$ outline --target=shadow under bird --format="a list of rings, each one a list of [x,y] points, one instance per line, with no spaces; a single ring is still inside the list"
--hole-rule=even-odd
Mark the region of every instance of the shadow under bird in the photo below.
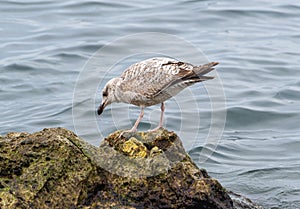
[[[144,108],[150,106],[161,103],[161,114],[158,127],[152,130],[157,130],[163,126],[163,118],[165,107],[164,102],[178,93],[185,88],[195,83],[213,79],[213,77],[204,75],[212,71],[219,62],[211,62],[207,64],[199,66],[195,66],[189,63],[178,61],[177,60],[163,57],[157,57],[149,59],[134,64],[127,68],[120,77],[114,78],[107,82],[102,91],[102,102],[97,111],[98,115],[101,115],[105,107],[110,104],[115,102],[117,103],[121,102],[135,105],[141,108],[140,114],[133,127],[125,132],[135,132],[140,122],[144,115]]]

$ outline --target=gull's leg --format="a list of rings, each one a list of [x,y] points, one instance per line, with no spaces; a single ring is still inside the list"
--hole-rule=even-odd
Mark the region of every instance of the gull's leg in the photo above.
[[[161,114],[159,124],[158,128],[157,126],[158,129],[162,127],[163,125],[163,119],[165,108],[165,106],[163,102],[161,104]]]
[[[137,130],[137,128],[140,122],[144,115],[144,108],[142,105],[140,114],[134,125],[130,130],[126,130],[122,132],[119,136],[120,137],[125,133],[136,132]]]
[[[163,115],[164,117],[165,106],[163,102],[161,104],[161,114],[159,124],[157,127],[151,130],[148,131],[155,131],[163,127],[163,117],[164,119]]]
[[[137,130],[137,128],[140,122],[144,115],[144,107],[141,107],[141,111],[139,116],[134,125],[128,132],[136,132]]]

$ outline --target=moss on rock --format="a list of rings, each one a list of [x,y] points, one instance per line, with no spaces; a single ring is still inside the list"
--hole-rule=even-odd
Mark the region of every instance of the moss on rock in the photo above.
[[[0,139],[0,208],[211,208],[215,209],[220,208],[228,209],[233,208],[233,203],[226,191],[215,179],[210,178],[204,169],[198,169],[184,150],[181,141],[175,133],[162,129],[155,132],[140,132],[133,134],[125,134],[120,137],[120,131],[113,133],[103,140],[100,147],[95,147],[87,143],[78,137],[72,132],[62,128],[50,128],[33,134],[23,133],[10,133]]]

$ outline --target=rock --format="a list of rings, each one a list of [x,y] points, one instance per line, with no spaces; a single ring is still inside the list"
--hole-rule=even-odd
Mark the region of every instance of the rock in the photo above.
[[[151,133],[139,132],[135,134],[124,134],[120,137],[120,131],[113,133],[103,140],[100,147],[95,147],[87,143],[78,137],[72,132],[62,128],[50,128],[33,134],[25,133],[10,133],[0,138],[0,208],[116,208],[202,208],[225,209],[235,208],[234,203],[226,190],[214,179],[210,177],[204,169],[199,169],[185,152],[181,142],[176,134],[163,129]]]
[[[249,199],[233,192],[232,191],[228,191],[228,193],[233,201],[234,205],[234,208],[237,209],[263,209],[263,207],[258,205],[254,203]]]

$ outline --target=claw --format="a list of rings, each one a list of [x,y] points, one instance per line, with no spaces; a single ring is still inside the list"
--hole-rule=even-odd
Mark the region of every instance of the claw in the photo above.
[[[129,129],[131,130],[125,130],[121,132],[118,138],[122,138],[123,137],[128,138],[124,136],[124,134],[129,133],[134,133],[138,130],[134,129]]]

